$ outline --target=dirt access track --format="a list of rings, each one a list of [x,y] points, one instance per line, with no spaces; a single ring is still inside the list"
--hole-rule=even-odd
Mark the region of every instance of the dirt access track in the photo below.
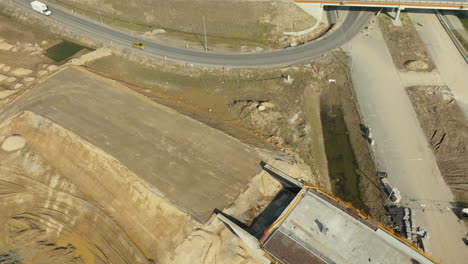
[[[37,85],[19,98],[0,115],[0,123],[22,111],[29,111],[46,118],[78,135],[93,145],[114,157],[125,166],[152,185],[160,195],[168,199],[189,213],[200,222],[207,222],[215,208],[222,209],[229,205],[245,188],[250,179],[260,171],[260,159],[256,150],[216,130],[184,116],[170,109],[154,103],[145,97],[128,90],[116,83],[77,68],[66,68]]]

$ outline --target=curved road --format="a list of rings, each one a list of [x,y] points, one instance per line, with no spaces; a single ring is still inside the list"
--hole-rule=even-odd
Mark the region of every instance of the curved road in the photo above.
[[[82,16],[74,14],[64,8],[54,5],[49,5],[52,11],[52,16],[48,17],[42,15],[32,10],[30,4],[30,0],[14,0],[13,5],[30,11],[38,16],[42,16],[46,19],[53,19],[69,28],[75,32],[103,41],[108,42],[112,41],[113,45],[117,45],[125,47],[130,47],[133,41],[140,41],[145,43],[147,49],[138,51],[146,55],[182,62],[216,66],[246,67],[261,66],[265,67],[270,66],[286,65],[306,60],[328,52],[338,48],[353,38],[362,28],[372,15],[372,9],[353,8],[351,9],[340,27],[318,39],[296,47],[273,51],[246,54],[206,52],[170,46],[146,40],[139,40],[138,37],[130,36],[128,33],[97,22]]]

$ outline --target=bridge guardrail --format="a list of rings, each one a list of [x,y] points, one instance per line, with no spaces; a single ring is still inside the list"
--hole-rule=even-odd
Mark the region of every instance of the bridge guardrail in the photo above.
[[[373,6],[378,7],[405,8],[432,8],[443,9],[464,10],[468,9],[468,0],[455,0],[449,1],[427,0],[293,0],[294,2],[301,3],[319,3],[323,5],[348,6]]]

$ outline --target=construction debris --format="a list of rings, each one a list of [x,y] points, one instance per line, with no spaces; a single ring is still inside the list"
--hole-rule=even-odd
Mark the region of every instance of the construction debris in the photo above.
[[[401,199],[401,195],[399,190],[397,189],[399,188],[393,187],[391,186],[387,178],[387,173],[385,172],[377,172],[377,176],[381,182],[382,185],[385,192],[390,200],[395,203],[399,203]]]
[[[400,236],[404,237],[413,244],[419,248],[423,250],[425,249],[424,244],[424,239],[429,239],[431,234],[420,227],[417,226],[415,220],[415,215],[414,211],[410,208],[406,207],[401,207],[392,205],[386,208],[391,216],[392,221],[394,225],[394,231],[398,233]]]

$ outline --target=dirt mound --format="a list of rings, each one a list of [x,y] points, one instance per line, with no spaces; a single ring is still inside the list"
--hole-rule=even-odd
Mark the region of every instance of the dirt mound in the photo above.
[[[17,250],[24,260],[47,256],[48,252],[54,251],[54,257],[62,250],[68,252],[73,251],[86,263],[150,263],[156,253],[159,258],[164,258],[167,250],[179,243],[193,226],[188,215],[175,208],[157,195],[154,188],[129,171],[111,157],[85,142],[72,133],[39,116],[26,112],[4,123],[0,130],[0,135],[7,135],[15,131],[22,134],[30,142],[27,150],[23,150],[20,155],[3,153],[1,159],[0,173],[3,180],[0,184],[2,192],[2,214],[0,220],[5,223],[0,231],[0,251]],[[56,263],[70,263],[65,261]]]
[[[15,75],[16,76],[21,76],[30,75],[33,71],[29,69],[21,68],[17,68],[13,70],[12,70],[11,74]]]
[[[0,125],[0,137],[16,132],[22,134],[28,141],[28,147],[17,153],[0,152],[0,184],[2,209],[0,231],[0,255],[6,259],[17,257],[26,263],[43,260],[48,263],[167,263],[175,264],[216,262],[237,264],[258,263],[255,259],[236,237],[216,218],[204,225],[198,224],[188,215],[161,198],[155,189],[111,157],[71,132],[42,117],[25,111]],[[250,182],[248,187],[225,212],[249,224],[270,203],[282,186],[263,170]],[[271,164],[294,176],[301,170],[289,161],[283,163],[280,157],[276,157]]]
[[[18,134],[10,136],[2,143],[1,147],[3,150],[8,152],[18,150],[24,147],[25,146],[25,142],[24,138],[20,135],[16,135]]]
[[[211,216],[215,208],[222,209],[231,203],[244,189],[249,180],[260,171],[260,159],[256,150],[214,129],[162,106],[113,82],[83,70],[74,67],[66,68],[39,84],[19,98],[7,110],[0,114],[0,120],[25,110],[41,115],[70,130],[118,160],[158,190],[168,199],[188,212],[200,222],[206,222]]]
[[[405,68],[411,71],[424,71],[429,69],[430,67],[431,66],[427,63],[421,60],[409,60],[405,62],[404,61]]]
[[[220,197],[208,197],[219,192],[231,199],[230,206],[225,211],[247,223],[251,222],[275,196],[281,186],[267,179],[263,172],[250,181],[251,175],[240,166],[234,166],[236,157],[249,158],[249,147],[221,133],[163,107],[156,106],[142,97],[95,76],[76,70],[62,70],[18,98],[11,105],[4,106],[0,118],[0,141],[14,134],[20,134],[29,143],[17,152],[0,152],[0,189],[4,195],[0,197],[2,208],[0,231],[0,254],[15,252],[24,261],[54,259],[48,263],[154,263],[184,264],[189,260],[195,263],[209,263],[215,259],[224,263],[257,263],[243,245],[221,222],[214,217],[203,226],[185,211],[203,210],[212,212],[213,208],[222,209],[227,206]],[[163,164],[172,168],[161,177],[161,183],[149,182],[147,172],[139,170],[137,175],[123,164],[135,165],[143,160],[139,167],[148,169],[152,176],[163,171]],[[178,137],[178,132],[169,132],[171,124],[189,126],[180,130],[191,134]],[[181,159],[195,167],[181,172],[178,180],[177,170],[186,164],[177,165]],[[191,206],[171,202],[175,196],[182,197],[195,205]],[[138,129],[140,121],[147,125],[157,116],[161,118],[154,126]],[[297,176],[302,169],[288,170],[292,161],[288,159],[285,171]],[[180,146],[184,146],[191,155],[184,159],[184,153],[175,154]],[[262,160],[267,161],[275,153],[261,152]],[[158,128],[163,128],[163,138],[150,139],[158,134]],[[221,161],[212,161],[213,157],[228,161],[232,166],[223,165]],[[158,153],[151,142],[170,153]],[[214,165],[222,166],[222,171],[210,173]],[[170,187],[173,180],[177,180],[181,190]],[[196,134],[198,130],[202,136],[191,141],[185,141]],[[121,122],[127,125],[119,128],[105,128],[110,124],[119,126]],[[202,147],[203,151],[191,150],[191,144]],[[235,179],[246,175],[245,185]],[[192,157],[203,159],[204,163],[198,165]],[[212,190],[197,190],[200,184]],[[106,109],[118,114],[114,119]],[[195,184],[190,180],[192,176],[198,176]],[[132,111],[144,111],[133,117]],[[202,154],[216,146],[211,154]],[[276,157],[274,162],[278,162],[285,157]],[[201,173],[206,173],[211,176],[205,179]],[[140,151],[149,148],[148,155]],[[218,185],[217,178],[222,180],[222,185]],[[210,144],[215,138],[221,141]],[[33,102],[40,95],[40,102]],[[126,129],[133,131],[126,135]],[[205,198],[196,197],[202,193]]]
[[[468,124],[453,95],[447,87],[439,86],[423,86],[421,87],[411,87],[407,89],[408,94],[411,100],[420,124],[435,155],[440,170],[445,180],[457,196],[458,199],[468,202],[468,177],[467,173],[468,169]]]

